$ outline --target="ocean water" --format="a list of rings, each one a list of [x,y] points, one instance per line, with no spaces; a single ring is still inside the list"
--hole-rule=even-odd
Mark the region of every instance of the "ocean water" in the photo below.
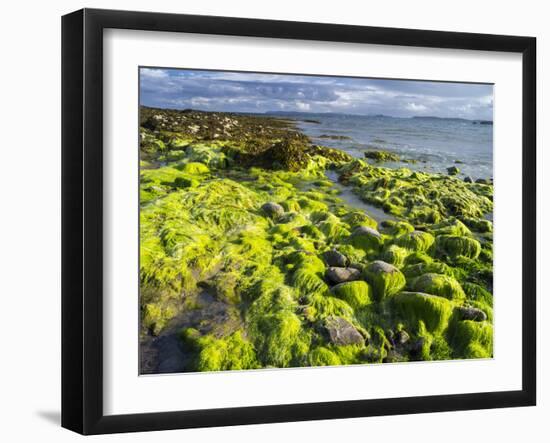
[[[317,143],[341,149],[358,158],[364,158],[364,151],[371,149],[380,149],[397,153],[404,159],[416,160],[416,163],[391,162],[385,165],[392,167],[407,167],[414,170],[445,173],[448,167],[456,166],[461,170],[460,177],[470,176],[474,179],[481,178],[492,179],[493,169],[493,126],[489,124],[480,124],[471,120],[424,117],[418,118],[399,118],[384,116],[362,116],[330,114],[284,115],[296,120],[299,128]],[[323,135],[351,137],[349,139],[336,140],[319,137]],[[306,119],[316,120],[320,123],[307,122]]]

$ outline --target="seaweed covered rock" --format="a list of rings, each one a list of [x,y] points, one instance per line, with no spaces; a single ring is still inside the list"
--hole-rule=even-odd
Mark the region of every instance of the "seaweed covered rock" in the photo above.
[[[357,269],[349,267],[328,267],[326,273],[326,279],[335,284],[354,281],[359,279],[362,273]]]
[[[198,162],[189,162],[182,164],[181,167],[176,168],[178,169],[185,173],[192,174],[199,174],[197,175],[207,174],[210,172],[209,168],[205,164]]]
[[[348,321],[341,317],[336,317],[332,316],[326,318],[323,324],[323,326],[328,336],[330,342],[336,345],[364,344],[365,340],[358,330]]]
[[[465,298],[465,294],[460,284],[452,277],[447,275],[432,273],[427,273],[416,278],[411,281],[410,286],[413,291],[431,294],[441,296],[451,300],[459,301]]]
[[[379,150],[370,150],[364,152],[364,157],[373,160],[376,162],[380,162],[399,161],[400,159],[399,155],[387,151]]]
[[[421,321],[429,332],[436,333],[441,332],[447,328],[450,319],[453,312],[453,306],[452,302],[445,298],[434,295],[416,292],[402,292],[392,297],[391,302],[399,314],[407,323],[413,327],[418,327],[418,323]]]
[[[452,235],[441,235],[436,237],[435,247],[438,253],[449,257],[452,259],[456,259],[462,256],[463,257],[474,259],[478,257],[481,251],[481,245],[476,239],[468,237]]]
[[[334,249],[329,250],[323,253],[323,258],[327,266],[334,267],[346,267],[348,263],[347,257],[343,254]]]
[[[375,251],[379,249],[382,243],[382,238],[380,233],[375,229],[368,226],[360,226],[355,228],[351,236],[351,242],[354,247],[361,249],[367,252],[374,250]]]
[[[352,281],[350,282],[341,283],[331,288],[331,292],[337,297],[347,302],[353,309],[360,309],[372,303],[372,288],[364,281]]]
[[[385,220],[380,223],[380,231],[385,234],[393,236],[400,236],[414,231],[414,227],[410,224],[406,222],[402,221],[392,220]]]
[[[414,251],[427,251],[434,242],[434,237],[430,234],[426,232],[422,231],[413,231],[397,237],[394,241],[395,244],[404,248]]]
[[[268,216],[272,218],[275,218],[282,215],[285,211],[283,207],[277,203],[273,202],[268,202],[264,204],[263,204],[261,208],[264,213]]]
[[[466,320],[454,322],[448,333],[450,343],[454,350],[454,358],[464,358],[468,359],[475,358],[491,358],[493,355],[493,327],[488,321],[479,321]]]
[[[452,167],[448,167],[447,170],[448,175],[456,175],[460,173],[460,169],[459,168],[455,166],[450,166]]]
[[[382,260],[395,266],[400,269],[404,264],[406,259],[410,252],[410,251],[406,249],[396,245],[389,245],[384,251],[381,256]]]
[[[370,284],[373,289],[373,296],[376,301],[380,301],[385,298],[389,297],[400,292],[405,287],[406,281],[404,276],[398,268],[390,264],[380,260],[376,260],[368,265],[363,272],[363,278]]]

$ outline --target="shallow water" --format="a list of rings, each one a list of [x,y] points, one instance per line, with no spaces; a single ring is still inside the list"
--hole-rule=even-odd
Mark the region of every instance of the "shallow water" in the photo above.
[[[328,170],[326,173],[327,178],[333,183],[333,187],[341,191],[337,196],[354,208],[362,210],[379,223],[385,220],[394,220],[397,218],[392,215],[384,212],[382,209],[365,202],[352,191],[351,187],[341,184],[338,180],[338,174],[334,171]]]
[[[491,178],[493,174],[493,126],[476,123],[470,120],[456,119],[421,118],[398,118],[383,116],[364,116],[329,114],[307,114],[309,118],[314,119],[320,123],[307,122],[295,115],[297,126],[317,143],[341,149],[358,158],[364,158],[364,151],[370,149],[380,149],[397,153],[404,159],[416,160],[416,163],[387,163],[391,167],[402,167],[429,172],[445,173],[449,166],[459,166],[462,176],[470,176],[475,179],[480,178]],[[323,135],[351,137],[351,139],[341,139],[319,138]]]
[[[205,290],[196,297],[197,309],[185,309],[170,321],[157,337],[148,336],[140,340],[140,362],[141,374],[156,374],[185,372],[190,361],[191,354],[179,337],[180,330],[187,328],[208,329],[209,325],[223,324],[227,319],[228,305],[218,300]]]

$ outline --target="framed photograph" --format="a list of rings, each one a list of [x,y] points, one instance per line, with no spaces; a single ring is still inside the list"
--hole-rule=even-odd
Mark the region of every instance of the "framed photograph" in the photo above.
[[[63,17],[62,24],[62,221],[62,426],[83,434],[93,434],[536,405],[536,277],[535,38],[233,18],[83,9]]]

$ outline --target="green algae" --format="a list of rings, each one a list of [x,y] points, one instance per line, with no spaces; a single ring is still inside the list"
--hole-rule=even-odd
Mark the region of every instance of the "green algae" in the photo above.
[[[374,261],[365,268],[363,272],[363,278],[373,287],[373,295],[376,300],[379,301],[396,294],[402,290],[405,287],[406,281],[404,276],[399,269],[394,266],[382,261]]]
[[[452,259],[458,259],[459,257],[463,257],[475,259],[481,254],[481,246],[478,240],[468,237],[453,235],[441,235],[436,238],[436,242],[435,246],[438,253],[447,256]]]
[[[492,355],[492,224],[482,217],[492,211],[492,185],[467,183],[452,177],[374,166],[334,149],[313,145],[288,123],[276,119],[211,113],[147,110],[140,134],[140,298],[142,334],[158,335],[178,313],[191,309],[193,297],[205,287],[241,316],[234,326],[208,331],[191,330],[180,335],[192,358],[186,370],[201,371],[237,370],[270,367],[317,366],[461,358],[485,358]],[[342,284],[331,288],[325,278],[324,252],[335,249],[344,254],[350,265],[362,270],[362,280]],[[394,215],[394,219],[377,222],[370,214],[344,202],[325,175],[327,168],[335,168],[341,181],[365,201]],[[365,344],[341,345],[331,344],[320,330],[324,321],[336,317],[344,319],[365,338]],[[463,305],[478,308],[488,315],[486,321],[472,325],[452,314]],[[284,209],[276,218],[267,217],[261,207],[272,201]],[[394,343],[393,335],[405,329],[411,337],[405,344]],[[259,124],[265,126],[265,137],[254,131]]]
[[[411,280],[409,284],[412,291],[426,293],[441,296],[456,301],[462,300],[465,298],[465,294],[460,284],[452,277],[444,274],[427,273]]]
[[[394,241],[395,244],[404,248],[412,251],[425,252],[431,247],[435,240],[433,236],[427,232],[417,231],[414,231],[398,236]]]
[[[400,315],[407,324],[414,328],[418,328],[419,321],[423,323],[428,331],[434,333],[441,332],[447,328],[453,311],[454,305],[446,298],[424,293],[412,292],[402,292],[391,299],[391,301]]]
[[[331,289],[332,293],[337,297],[347,302],[354,310],[360,309],[372,303],[372,289],[365,281],[353,281],[351,282],[347,282],[337,285]]]

